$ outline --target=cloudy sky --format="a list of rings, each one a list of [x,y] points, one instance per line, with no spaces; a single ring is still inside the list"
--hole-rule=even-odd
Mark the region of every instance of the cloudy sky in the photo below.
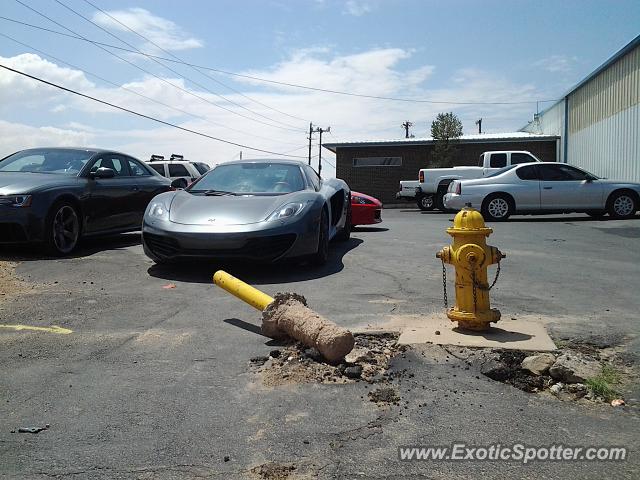
[[[405,134],[399,125],[406,120],[413,122],[412,134],[425,137],[437,112],[453,111],[462,119],[465,133],[476,133],[475,120],[482,117],[485,132],[515,131],[525,125],[537,108],[542,109],[640,33],[640,3],[636,0],[577,1],[436,0],[190,0],[0,0],[0,60],[0,64],[152,117],[243,146],[235,146],[153,122],[41,84],[0,68],[0,156],[27,147],[47,145],[77,145],[116,148],[147,160],[150,154],[182,153],[189,158],[214,164],[237,158],[242,150],[244,158],[270,156],[250,148],[306,157],[308,123],[332,129],[323,141],[398,138]],[[408,99],[417,101],[396,101],[335,94],[274,83],[279,82],[360,95]],[[26,23],[85,39],[72,38],[22,25],[7,19]],[[332,156],[325,150],[322,156],[332,163]],[[325,163],[326,175],[334,171]]]

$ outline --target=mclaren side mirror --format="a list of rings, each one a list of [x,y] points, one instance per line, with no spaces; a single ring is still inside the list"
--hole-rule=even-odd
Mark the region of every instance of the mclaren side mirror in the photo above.
[[[113,169],[104,167],[101,167],[96,170],[91,172],[91,174],[90,174],[92,178],[98,178],[103,179],[112,178],[116,176],[116,172]]]

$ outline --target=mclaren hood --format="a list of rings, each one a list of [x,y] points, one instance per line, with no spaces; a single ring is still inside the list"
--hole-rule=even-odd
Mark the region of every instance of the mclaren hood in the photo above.
[[[269,196],[239,196],[230,195],[214,196],[196,195],[180,190],[174,197],[169,210],[169,220],[175,223],[187,225],[241,225],[257,223],[263,221],[278,208],[290,202],[294,202],[296,195],[292,194]]]

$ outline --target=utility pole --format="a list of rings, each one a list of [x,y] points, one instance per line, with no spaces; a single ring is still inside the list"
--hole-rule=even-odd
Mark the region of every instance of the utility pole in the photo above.
[[[404,121],[406,122],[402,123],[401,127],[405,129],[405,138],[410,138],[409,129],[412,125],[413,127],[413,123],[408,121]]]
[[[478,125],[478,133],[481,134],[482,132],[482,117],[475,122],[476,125]]]
[[[312,142],[313,126],[311,122],[310,121],[309,130],[309,134],[308,138],[309,142],[308,147],[308,165],[311,166],[311,155],[312,155],[311,151],[312,147]]]
[[[322,151],[322,134],[325,132],[330,132],[330,126],[325,129],[321,128],[322,127],[318,127],[311,132],[313,133],[319,133],[319,149],[318,170],[318,175],[321,176],[322,165],[321,161],[322,155],[321,157]]]

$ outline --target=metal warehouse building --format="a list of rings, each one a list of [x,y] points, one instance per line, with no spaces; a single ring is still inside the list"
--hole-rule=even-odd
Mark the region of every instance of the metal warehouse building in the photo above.
[[[387,204],[396,202],[395,194],[399,189],[399,181],[404,180],[417,180],[419,168],[429,168],[435,143],[432,138],[410,138],[406,139],[370,141],[357,141],[338,143],[329,143],[322,145],[336,154],[336,176],[346,181],[353,190],[372,195]],[[462,166],[477,165],[480,154],[486,151],[503,150],[525,150],[531,152],[543,161],[556,161],[560,146],[559,137],[555,134],[548,135],[522,132],[512,133],[463,135],[458,140],[455,164]]]
[[[572,89],[559,101],[538,115],[522,130],[529,133],[557,135],[561,137],[559,160],[581,167],[603,177],[640,182],[640,34]]]

